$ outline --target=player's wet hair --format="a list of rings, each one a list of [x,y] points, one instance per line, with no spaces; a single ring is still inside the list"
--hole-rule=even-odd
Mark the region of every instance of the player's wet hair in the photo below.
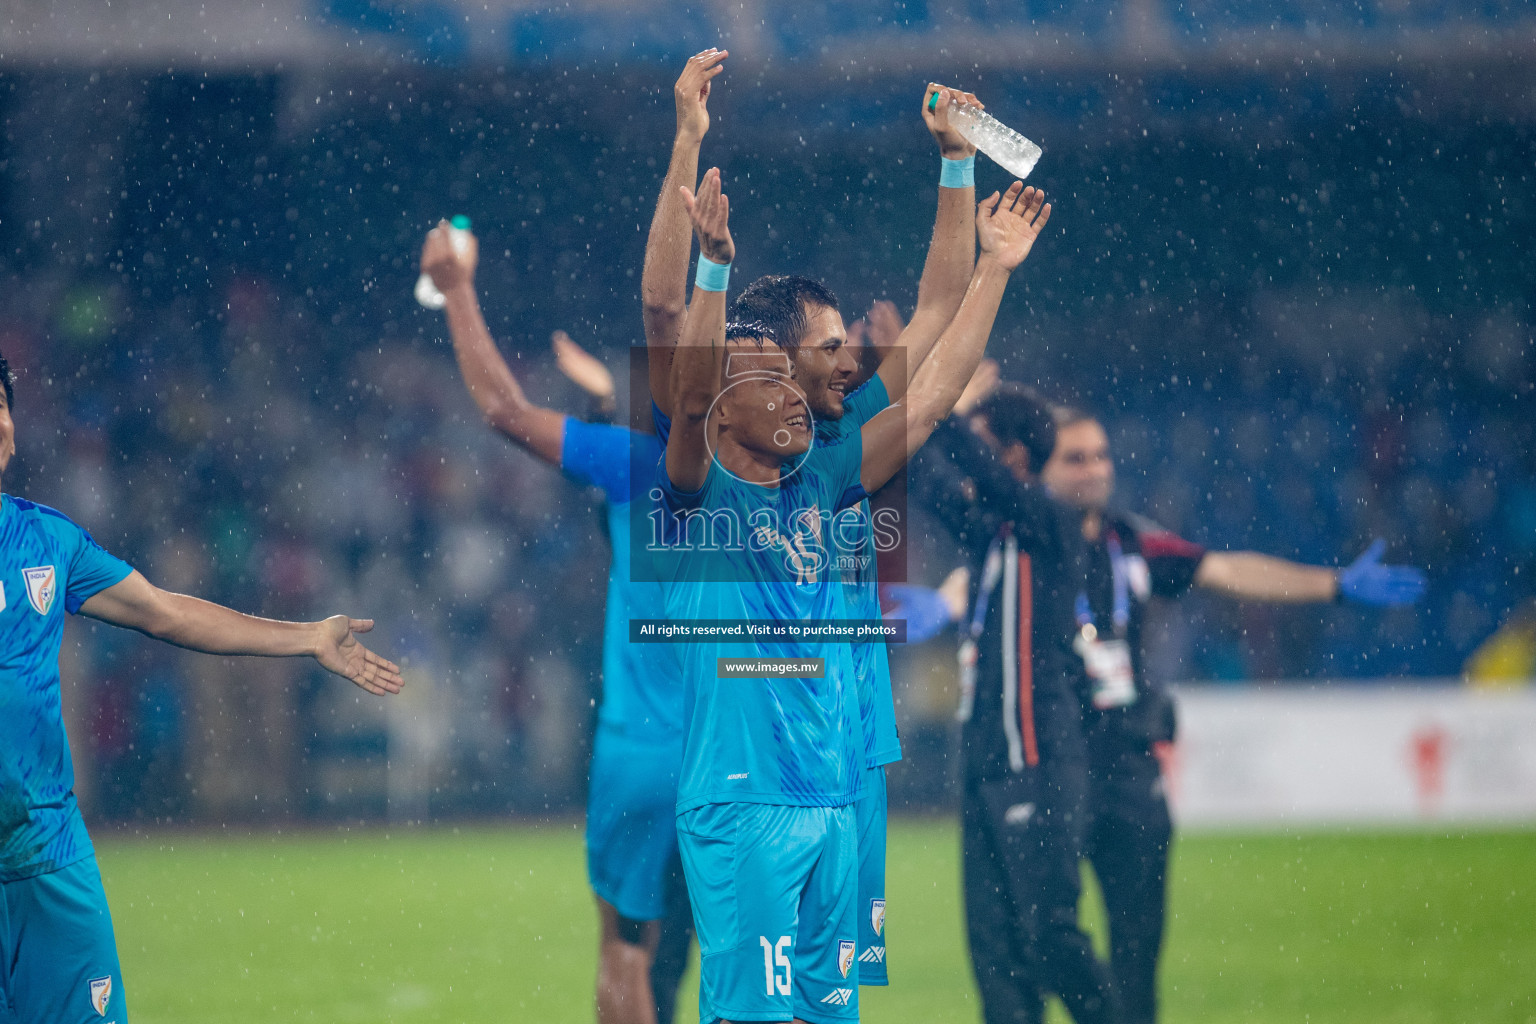
[[[731,303],[728,318],[732,322],[756,324],[767,332],[767,336],[794,357],[807,329],[810,310],[824,308],[836,311],[840,308],[836,296],[822,284],[806,277],[783,275],[768,275],[755,280]]]
[[[753,340],[760,349],[766,341],[776,341],[771,331],[765,324],[754,321],[739,321],[734,319],[727,322],[725,329],[725,341],[746,340]]]
[[[1077,406],[1056,404],[1052,406],[1052,417],[1055,427],[1058,431],[1083,422],[1098,422],[1098,417]]]
[[[1003,382],[976,411],[986,419],[990,431],[1005,447],[1017,442],[1023,445],[1028,453],[1031,472],[1037,472],[1051,456],[1055,444],[1058,425],[1054,417],[1055,407],[1034,388],[1023,384]]]
[[[12,371],[3,353],[0,353],[0,384],[3,384],[7,408],[13,407],[14,384]]]

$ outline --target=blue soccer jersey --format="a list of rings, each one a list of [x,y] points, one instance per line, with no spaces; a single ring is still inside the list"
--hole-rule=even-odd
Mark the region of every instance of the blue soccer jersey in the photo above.
[[[727,640],[696,638],[680,649],[685,684],[686,742],[678,798],[679,814],[708,803],[735,801],[804,806],[843,806],[857,798],[862,781],[864,743],[847,643],[810,640],[767,640],[743,636]],[[863,497],[858,482],[863,447],[856,436],[845,444],[814,447],[776,489],[743,481],[712,462],[702,489],[690,495],[673,488],[663,467],[659,474],[662,503],[672,517],[664,550],[656,553],[669,620],[802,620],[840,617],[842,585],[831,577],[825,534],[836,510]],[[721,658],[825,659],[823,677],[719,676]]]
[[[874,532],[868,499],[840,513],[832,531],[835,562],[842,582],[846,617],[870,621],[881,620]],[[900,760],[901,750],[895,722],[894,703],[887,648],[883,641],[853,645],[852,660],[866,745],[866,762],[870,768]],[[845,399],[843,417],[837,420],[817,419],[817,444],[838,444],[857,434],[864,424],[890,405],[888,393],[878,373]]]
[[[901,760],[901,750],[897,730],[887,648],[884,643],[854,644],[850,657],[865,744],[866,762],[871,768]],[[832,554],[836,557],[851,553],[856,570],[840,569],[844,584],[842,608],[837,616],[875,621],[881,619],[872,519],[868,498],[840,513],[833,534]],[[889,395],[878,373],[844,400],[844,415],[839,419],[818,418],[815,423],[816,445],[833,445],[858,436],[862,426],[889,405]],[[670,419],[652,402],[652,416],[664,445],[670,429]]]
[[[629,620],[656,616],[663,603],[660,584],[631,573],[631,501],[654,486],[654,469],[662,453],[661,442],[654,436],[611,425],[589,424],[568,416],[564,427],[561,467],[568,475],[605,491],[612,556],[606,599],[603,663],[604,681],[599,721],[640,739],[675,740],[683,729],[683,694],[676,657],[671,644],[631,644]],[[636,491],[634,483],[638,480],[644,484]]]
[[[8,495],[0,495],[0,752],[0,881],[13,881],[64,868],[91,854],[92,848],[73,794],[73,768],[61,710],[59,660],[65,614],[75,614],[87,599],[129,576],[132,567],[103,550],[86,532],[58,511]]]

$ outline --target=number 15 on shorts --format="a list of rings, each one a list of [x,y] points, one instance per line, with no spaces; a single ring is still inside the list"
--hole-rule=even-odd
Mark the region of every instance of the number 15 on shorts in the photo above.
[[[763,951],[765,976],[765,990],[767,995],[789,995],[791,990],[791,964],[786,952],[791,943],[790,936],[782,936],[774,944],[767,936],[762,936],[759,941]],[[778,972],[782,967],[782,975]]]

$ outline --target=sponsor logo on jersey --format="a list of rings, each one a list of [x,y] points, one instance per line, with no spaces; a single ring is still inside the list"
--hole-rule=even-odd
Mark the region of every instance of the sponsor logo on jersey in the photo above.
[[[1028,823],[1035,813],[1035,803],[1021,803],[1010,806],[1006,809],[1003,820],[1006,825],[1015,826],[1022,826]]]
[[[885,916],[885,899],[871,899],[871,912],[870,916],[872,928],[877,936],[882,935]]]
[[[854,962],[855,954],[855,941],[846,939],[839,942],[839,950],[838,965],[843,977],[847,977]]]
[[[848,1006],[854,991],[850,989],[839,988],[833,990],[821,1000],[821,1003],[842,1006]]]
[[[108,1007],[112,992],[112,980],[109,976],[89,980],[88,982],[91,1004],[99,1016],[106,1016]]]
[[[45,616],[49,613],[56,594],[56,573],[53,565],[22,569],[30,604],[37,613]]]
[[[0,581],[0,611],[4,610],[6,606],[5,592],[4,588],[3,581]]]
[[[883,963],[886,950],[884,946],[872,946],[867,948],[858,958],[860,962],[867,963]]]

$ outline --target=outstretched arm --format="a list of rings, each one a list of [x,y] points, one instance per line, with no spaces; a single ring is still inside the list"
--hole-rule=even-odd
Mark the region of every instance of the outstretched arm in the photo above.
[[[725,292],[696,284],[690,309],[677,349],[669,388],[675,400],[673,424],[666,450],[666,469],[672,486],[682,492],[697,492],[706,482],[711,457],[706,439],[709,412],[720,392],[725,355]],[[701,258],[727,267],[734,259],[734,245],[728,229],[728,199],[721,191],[719,169],[711,168],[705,175],[696,196],[685,188],[681,193],[700,243]]]
[[[513,441],[553,465],[560,466],[565,415],[530,402],[497,347],[483,318],[472,282],[477,263],[477,243],[472,236],[467,251],[461,255],[453,246],[446,221],[429,233],[422,252],[422,267],[446,298],[445,312],[456,359],[468,390],[488,424]]]
[[[921,364],[958,311],[975,265],[974,188],[970,165],[947,167],[940,183],[935,224],[918,291],[917,306],[897,345],[900,355],[885,358],[878,372],[892,402],[900,400]],[[943,161],[973,161],[976,148],[948,122],[950,98],[981,107],[974,95],[930,84],[924,95],[920,113],[939,147]]]
[[[1355,562],[1341,570],[1303,564],[1254,552],[1210,552],[1204,556],[1195,575],[1194,584],[1240,599],[1276,603],[1321,603],[1342,599],[1381,607],[1410,604],[1420,599],[1427,585],[1423,572],[1415,567],[1384,565],[1380,562],[1386,543],[1378,538]]]
[[[915,375],[905,400],[880,413],[864,426],[861,484],[870,493],[886,482],[928,438],[937,424],[947,417],[980,363],[1008,280],[1013,270],[1025,259],[1051,214],[1042,192],[1016,181],[1003,196],[994,193],[977,206],[977,229],[982,251],[961,307]]]
[[[698,159],[702,140],[709,128],[707,102],[713,79],[722,72],[727,51],[710,48],[689,59],[674,88],[677,117],[677,131],[668,168],[648,235],[641,282],[643,323],[648,352],[649,383],[652,397],[664,414],[672,415],[670,362],[687,310],[685,304],[692,226],[679,189],[693,189],[698,178]]]
[[[218,655],[313,656],[323,667],[374,694],[398,693],[403,685],[398,666],[363,647],[354,635],[372,630],[373,620],[356,620],[340,614],[317,622],[302,623],[258,618],[194,597],[163,591],[134,570],[127,578],[84,601],[81,613],[115,625],[130,628],[181,647]]]

